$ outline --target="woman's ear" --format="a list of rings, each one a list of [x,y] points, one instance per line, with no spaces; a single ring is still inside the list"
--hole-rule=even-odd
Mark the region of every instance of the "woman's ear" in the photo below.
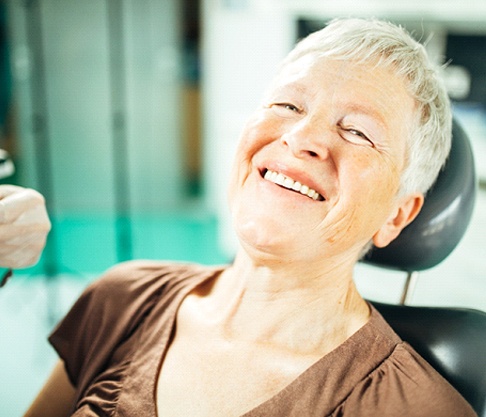
[[[423,205],[424,197],[422,193],[417,193],[402,198],[399,202],[396,208],[381,228],[377,231],[373,237],[373,244],[377,247],[381,248],[386,246],[397,237],[404,228],[413,221],[420,211]]]

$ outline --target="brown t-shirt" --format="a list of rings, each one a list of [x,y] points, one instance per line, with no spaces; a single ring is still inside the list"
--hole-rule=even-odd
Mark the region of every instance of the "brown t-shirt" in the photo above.
[[[49,339],[65,363],[68,374],[77,391],[78,398],[73,416],[105,416],[156,417],[156,383],[159,370],[174,328],[177,310],[185,296],[200,283],[220,272],[221,268],[182,264],[138,261],[118,265],[88,287],[54,331]],[[373,307],[370,321],[336,349],[323,357],[276,395],[243,416],[247,417],[324,416],[381,417],[466,417],[476,415],[463,398],[426,362],[407,344],[401,340]]]

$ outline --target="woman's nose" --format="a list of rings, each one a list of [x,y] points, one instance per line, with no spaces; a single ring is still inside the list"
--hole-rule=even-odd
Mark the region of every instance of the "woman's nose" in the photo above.
[[[283,146],[288,147],[291,152],[297,157],[302,158],[314,158],[325,159],[329,157],[329,148],[326,139],[326,132],[319,128],[311,121],[307,123],[302,123],[302,122],[296,125],[290,130],[282,135],[280,140]]]

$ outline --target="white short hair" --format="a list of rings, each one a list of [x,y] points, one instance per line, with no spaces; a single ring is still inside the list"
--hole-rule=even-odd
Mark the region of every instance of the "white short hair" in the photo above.
[[[401,195],[417,192],[425,193],[435,181],[450,151],[452,118],[450,102],[445,88],[439,74],[439,69],[431,62],[423,45],[416,41],[401,27],[384,21],[373,19],[352,19],[334,19],[324,28],[311,34],[299,42],[281,64],[285,66],[303,56],[312,55],[316,60],[322,57],[374,63],[378,66],[385,66],[404,79],[407,90],[417,103],[417,114],[415,126],[408,141],[408,149],[405,168],[402,174],[400,191]]]

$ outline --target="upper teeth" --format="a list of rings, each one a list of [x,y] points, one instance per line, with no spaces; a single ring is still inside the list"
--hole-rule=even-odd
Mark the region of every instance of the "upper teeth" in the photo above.
[[[293,179],[275,171],[267,170],[263,178],[286,188],[291,189],[309,197],[315,200],[323,200],[323,197],[313,189],[304,184],[294,180]]]

